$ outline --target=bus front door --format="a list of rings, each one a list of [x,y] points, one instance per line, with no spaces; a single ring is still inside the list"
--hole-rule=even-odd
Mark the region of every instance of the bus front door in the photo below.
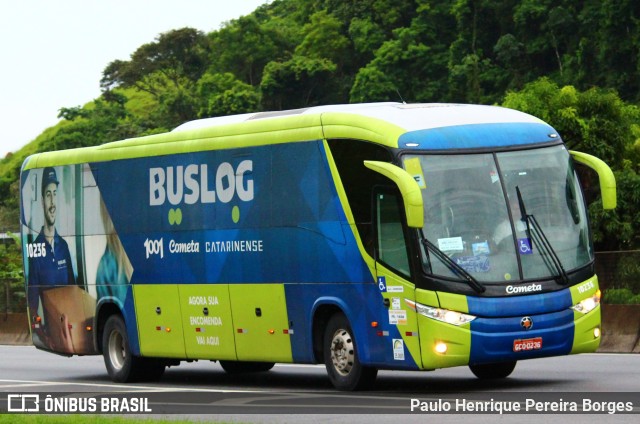
[[[378,288],[382,295],[384,303],[388,310],[388,319],[384,324],[391,328],[393,356],[393,360],[396,365],[401,361],[406,361],[408,368],[416,367],[421,368],[420,339],[418,329],[418,323],[415,308],[415,285],[409,281],[411,275],[406,239],[406,234],[402,223],[401,200],[399,194],[386,191],[376,193],[375,199],[376,221],[376,257],[376,273]]]

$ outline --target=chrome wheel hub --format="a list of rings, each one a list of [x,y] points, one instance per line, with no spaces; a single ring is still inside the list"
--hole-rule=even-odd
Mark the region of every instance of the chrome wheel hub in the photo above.
[[[348,375],[353,367],[355,358],[353,339],[347,331],[343,329],[339,329],[333,335],[330,351],[331,351],[331,359],[334,367],[337,372],[344,376]]]

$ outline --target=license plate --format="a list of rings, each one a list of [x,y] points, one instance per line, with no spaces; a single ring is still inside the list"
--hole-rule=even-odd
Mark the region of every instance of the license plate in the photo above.
[[[514,340],[513,349],[514,352],[529,351],[534,350],[538,350],[542,348],[542,337],[538,337],[536,338],[526,339],[522,339]]]

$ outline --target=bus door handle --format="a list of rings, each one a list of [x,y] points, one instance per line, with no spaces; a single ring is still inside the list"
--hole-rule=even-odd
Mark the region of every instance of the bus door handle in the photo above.
[[[207,307],[204,307],[203,309],[203,313],[206,317],[207,315],[208,317],[209,311]]]
[[[390,300],[388,298],[384,298],[386,299],[383,299],[383,303],[386,309],[390,308]]]
[[[156,314],[160,315],[161,313],[161,309],[159,306],[155,308],[157,309],[155,310]]]

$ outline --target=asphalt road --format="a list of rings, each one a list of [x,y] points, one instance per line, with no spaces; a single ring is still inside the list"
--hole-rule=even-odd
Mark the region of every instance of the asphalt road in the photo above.
[[[270,372],[248,375],[227,375],[216,362],[201,361],[170,368],[159,382],[139,384],[118,384],[110,382],[101,356],[65,358],[24,346],[0,346],[0,402],[7,402],[8,394],[36,392],[53,394],[60,393],[87,396],[116,393],[131,397],[150,397],[151,416],[200,420],[216,419],[241,422],[294,423],[302,422],[355,423],[425,422],[438,413],[438,422],[531,422],[530,417],[546,423],[595,422],[638,422],[640,410],[640,354],[592,354],[524,361],[519,363],[511,377],[502,381],[483,381],[476,379],[466,367],[424,372],[381,371],[374,386],[363,392],[351,393],[337,392],[332,388],[323,366],[299,365],[278,365]],[[589,407],[614,408],[613,402],[623,402],[615,413],[595,414],[593,410],[580,414],[540,414],[544,408],[570,407],[572,402],[584,407],[585,398],[590,402]],[[501,415],[498,411],[519,404],[523,409],[526,401],[532,401],[528,415],[511,414]],[[473,402],[468,408],[489,408],[489,414],[450,414],[467,408],[463,402]],[[629,401],[632,405],[632,415],[619,414],[628,408]]]

